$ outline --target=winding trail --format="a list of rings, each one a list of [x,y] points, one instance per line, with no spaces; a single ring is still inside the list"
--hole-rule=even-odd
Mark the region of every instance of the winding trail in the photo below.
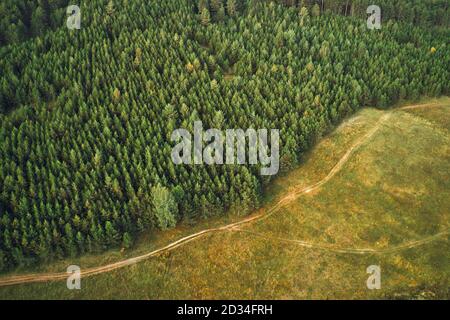
[[[237,232],[243,232],[266,239],[296,244],[304,247],[325,250],[333,252],[355,254],[382,254],[395,252],[423,245],[430,242],[449,235],[450,230],[444,231],[432,236],[391,247],[376,249],[364,248],[360,249],[356,248],[339,248],[324,244],[311,243],[299,240],[271,237],[259,233],[241,229],[240,226],[249,223],[266,219],[275,213],[287,204],[302,196],[318,189],[332,179],[343,167],[354,152],[363,144],[368,141],[391,116],[393,112],[400,110],[406,110],[427,107],[442,106],[439,102],[409,106],[388,111],[380,118],[374,127],[363,136],[357,140],[324,178],[315,184],[306,187],[296,188],[291,191],[268,210],[260,214],[254,215],[240,221],[220,227],[207,229],[182,238],[165,246],[143,255],[102,266],[83,270],[81,272],[81,277],[86,277],[108,272],[131,265],[137,264],[142,261],[168,251],[175,249],[192,241],[196,240],[209,234],[228,231]],[[0,287],[29,283],[46,282],[50,281],[67,280],[68,274],[64,272],[60,273],[34,274],[11,276],[0,278]]]
[[[300,240],[277,237],[266,236],[265,234],[237,228],[232,231],[246,233],[264,239],[274,241],[296,244],[302,247],[318,249],[330,252],[339,253],[364,255],[365,254],[384,254],[393,253],[416,247],[429,243],[433,241],[444,237],[450,235],[450,229],[418,240],[407,242],[402,244],[379,249],[367,248],[341,248],[332,246],[325,244],[312,243]]]

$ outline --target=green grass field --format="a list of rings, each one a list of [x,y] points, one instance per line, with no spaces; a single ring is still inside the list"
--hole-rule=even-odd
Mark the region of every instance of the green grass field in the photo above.
[[[450,229],[450,98],[439,99],[440,107],[387,111],[365,108],[346,121],[321,141],[306,158],[300,167],[276,179],[266,191],[267,196],[263,210],[267,210],[285,195],[323,179],[356,141],[376,125],[382,116],[391,111],[391,117],[380,124],[379,130],[352,153],[340,171],[319,189],[299,196],[265,219],[241,226],[239,230],[211,234],[144,262],[107,273],[82,279],[82,290],[67,290],[65,281],[45,283],[27,284],[0,288],[0,299],[30,298],[35,299],[287,299],[409,298],[418,299],[450,298],[450,247],[448,235],[411,248],[400,248]],[[212,226],[219,226],[243,218],[234,215],[224,218],[201,221],[195,226],[183,225],[173,230],[151,237],[143,236],[131,251],[114,250],[100,256],[91,255],[72,260],[68,259],[37,268],[34,272],[64,272],[68,265],[77,264],[83,269],[139,255],[164,245],[181,237]],[[366,267],[378,264],[381,268],[381,290],[368,290]],[[355,254],[354,249],[378,250],[379,252]]]

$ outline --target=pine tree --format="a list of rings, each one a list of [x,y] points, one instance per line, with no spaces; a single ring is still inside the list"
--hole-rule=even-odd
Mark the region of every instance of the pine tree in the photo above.
[[[36,10],[33,13],[31,19],[31,28],[33,35],[37,36],[41,35],[44,31],[45,27],[45,25],[44,21],[45,15],[44,11],[41,6],[38,6]]]
[[[216,14],[217,14],[219,10],[223,5],[222,0],[211,0],[211,11]]]
[[[321,12],[320,13],[320,8],[318,4],[315,4],[312,8],[312,15],[313,17],[317,17],[320,16]]]
[[[158,185],[151,188],[152,197],[152,201],[154,209],[157,226],[161,229],[164,230],[175,226],[176,222],[176,218],[178,214],[178,208],[174,197],[168,189],[159,185]]]
[[[131,235],[127,232],[125,232],[123,236],[122,243],[122,244],[124,248],[128,249],[132,246],[133,242]]]
[[[205,6],[202,10],[201,15],[201,22],[203,26],[208,26],[210,22],[210,13],[209,11]]]
[[[205,8],[209,10],[208,4],[208,0],[198,0],[198,12],[202,13]]]
[[[115,12],[114,4],[113,0],[110,0],[107,5],[106,8],[106,12],[108,16],[113,16]]]
[[[117,88],[115,88],[113,94],[114,101],[117,102],[119,101],[121,97],[121,93],[119,89]]]
[[[109,221],[107,221],[105,225],[105,232],[107,244],[112,245],[116,244],[118,239],[118,234],[116,230],[113,226],[113,224]]]
[[[227,0],[227,11],[229,16],[233,17],[235,16],[237,11],[236,4],[236,0]]]
[[[224,5],[221,3],[219,8],[217,12],[216,19],[220,22],[225,20],[226,15]]]

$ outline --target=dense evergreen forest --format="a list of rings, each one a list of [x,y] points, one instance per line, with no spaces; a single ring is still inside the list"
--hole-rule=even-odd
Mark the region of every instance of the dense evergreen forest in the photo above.
[[[288,6],[305,6],[314,7],[316,4],[316,10],[326,13],[328,11],[337,14],[348,16],[355,16],[363,18],[367,17],[366,11],[369,5],[379,5],[382,9],[382,16],[385,21],[391,19],[402,21],[408,23],[418,24],[431,26],[444,25],[448,26],[450,22],[449,19],[449,13],[450,3],[445,0],[356,0],[281,0],[277,2],[283,3]]]
[[[69,4],[69,0],[40,0],[36,1],[24,0],[4,0],[0,5],[0,46],[17,43],[28,39],[32,37],[41,35],[50,30],[54,30],[64,26],[66,8]],[[383,7],[383,19],[395,19],[416,24],[435,25],[449,25],[450,21],[449,7],[450,3],[446,0],[434,0],[430,1],[416,0],[377,0],[376,4]],[[317,9],[324,13],[328,11],[333,13],[351,16],[366,17],[366,8],[374,1],[362,0],[279,0],[275,2],[288,6],[307,7],[313,8],[317,4]],[[220,1],[210,0],[198,4],[202,6],[208,3],[208,7],[220,15],[226,16],[227,0]],[[248,1],[235,0],[236,6],[244,8],[248,5]]]
[[[0,54],[0,269],[89,252],[97,252],[118,244],[129,248],[139,232],[170,228],[180,221],[222,214],[228,210],[238,210],[244,214],[260,204],[263,188],[271,179],[259,176],[259,166],[177,166],[172,163],[170,135],[175,128],[192,128],[194,121],[202,120],[205,126],[224,129],[243,128],[280,128],[282,170],[288,170],[301,161],[303,155],[322,135],[348,115],[368,104],[384,108],[402,99],[415,99],[423,95],[436,96],[450,94],[450,56],[447,1],[381,1],[385,19],[381,30],[368,30],[366,24],[367,1],[306,1],[166,0],[162,1],[126,0],[91,0],[80,5],[83,14],[81,31],[56,26],[66,22],[46,6],[66,1],[39,1],[37,7],[29,1],[8,1],[0,5],[2,30]],[[37,20],[44,27],[34,30]],[[22,21],[11,27],[11,20]]]
[[[50,30],[54,30],[63,26],[65,20],[66,8],[69,2],[68,0],[40,0],[36,1],[26,0],[3,0],[0,4],[0,46],[17,43],[21,42],[33,37],[42,35]]]

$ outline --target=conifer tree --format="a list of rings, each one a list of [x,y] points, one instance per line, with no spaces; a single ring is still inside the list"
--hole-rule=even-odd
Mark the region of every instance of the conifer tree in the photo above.
[[[201,22],[203,26],[208,26],[210,22],[210,14],[209,10],[205,7],[202,9],[201,16]]]
[[[236,0],[227,0],[227,12],[229,16],[234,17],[236,15],[237,9],[236,4]]]

